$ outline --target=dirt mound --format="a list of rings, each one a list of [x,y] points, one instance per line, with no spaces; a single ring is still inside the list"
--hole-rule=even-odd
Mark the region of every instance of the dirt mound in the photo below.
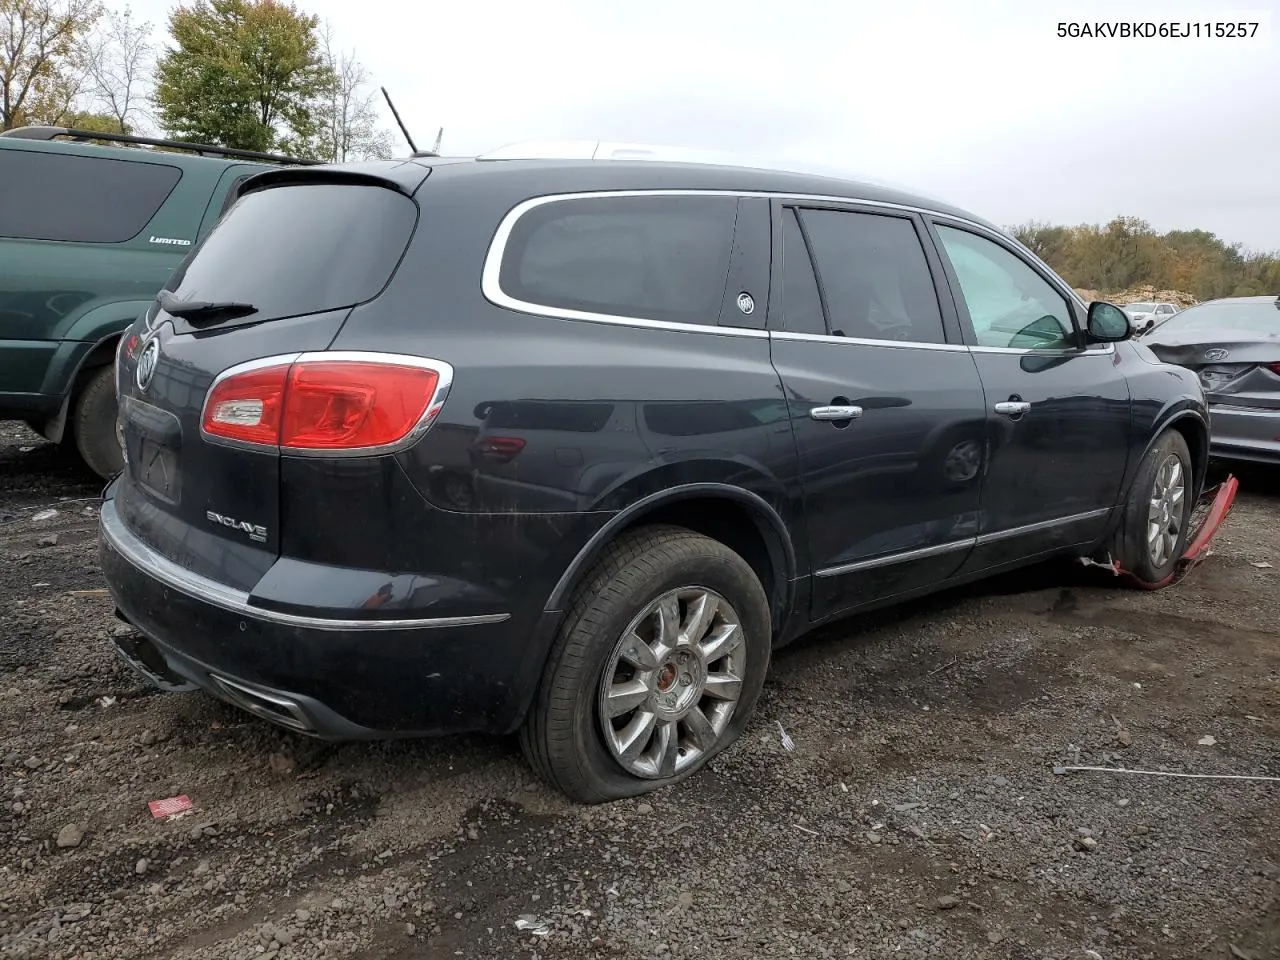
[[[1103,300],[1119,305],[1124,305],[1136,302],[1164,302],[1173,303],[1183,309],[1199,302],[1192,294],[1174,290],[1159,290],[1152,285],[1146,284],[1128,288],[1123,291],[1111,293],[1093,290],[1080,289],[1076,290],[1086,301]]]

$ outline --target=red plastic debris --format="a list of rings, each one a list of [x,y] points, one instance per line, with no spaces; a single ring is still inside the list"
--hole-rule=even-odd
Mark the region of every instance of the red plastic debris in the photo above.
[[[1203,492],[1198,502],[1211,501],[1209,508],[1201,522],[1189,540],[1187,546],[1172,573],[1157,583],[1142,580],[1131,572],[1123,569],[1118,562],[1113,563],[1115,574],[1124,576],[1133,584],[1143,589],[1155,590],[1168,586],[1184,577],[1207,556],[1209,545],[1220,528],[1232,506],[1238,490],[1239,482],[1233,475],[1229,475],[1222,483]]]
[[[192,809],[192,800],[186,795],[164,799],[149,802],[148,807],[154,819],[164,819]]]

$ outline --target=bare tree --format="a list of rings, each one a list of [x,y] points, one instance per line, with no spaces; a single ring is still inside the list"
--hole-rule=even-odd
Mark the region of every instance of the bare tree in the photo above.
[[[0,0],[0,130],[6,130],[22,123],[39,122],[54,123],[67,114],[82,91],[85,74],[83,63],[77,55],[80,42],[100,16],[101,10],[97,0]]]
[[[316,151],[319,158],[332,162],[369,159],[386,159],[392,156],[392,134],[381,127],[368,72],[357,60],[354,52],[335,49],[332,26],[326,23],[321,32],[322,54],[333,73],[334,81],[321,97],[315,112],[318,124]]]
[[[152,26],[149,22],[135,22],[131,9],[126,7],[122,14],[109,18],[106,25],[89,36],[84,43],[82,56],[91,90],[91,95],[97,111],[114,119],[123,133],[133,130],[144,117],[149,81],[154,65],[154,48],[151,42]]]

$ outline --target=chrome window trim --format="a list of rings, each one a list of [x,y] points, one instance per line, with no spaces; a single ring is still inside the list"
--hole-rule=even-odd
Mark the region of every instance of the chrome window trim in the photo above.
[[[375,631],[443,628],[500,623],[509,619],[510,613],[452,617],[371,620],[353,620],[313,617],[270,610],[252,605],[249,594],[190,571],[156,552],[128,530],[112,502],[108,501],[100,511],[100,524],[103,538],[109,547],[144,573],[163,584],[186,595],[240,615],[281,625],[328,631],[363,630]]]
[[[1055,278],[1057,274],[1015,239],[976,221],[935,209],[876,200],[801,193],[720,189],[653,188],[586,191],[552,194],[530,198],[515,205],[502,218],[486,253],[481,275],[481,292],[495,306],[541,317],[710,335],[852,344],[901,348],[1004,353],[1026,355],[1113,354],[1115,345],[1109,344],[1102,350],[979,347],[962,344],[869,339],[712,325],[701,325],[545,306],[509,295],[501,288],[500,277],[502,263],[511,234],[520,218],[530,211],[546,204],[579,200],[657,196],[725,196],[827,205],[862,206],[943,219],[1015,245],[1021,253]],[[1083,300],[1068,287],[1069,297],[1083,308]]]
[[[330,458],[362,457],[397,453],[415,444],[430,429],[447,399],[454,377],[454,367],[446,361],[410,355],[371,351],[334,350],[305,352],[270,356],[244,362],[225,369],[216,376],[206,392],[200,411],[200,437],[207,442],[248,450],[265,451],[274,450],[291,457]],[[355,448],[327,449],[299,448],[229,439],[207,433],[203,426],[209,398],[219,383],[231,377],[265,368],[323,361],[368,362],[414,367],[434,371],[438,377],[436,390],[418,422],[404,437],[394,443]]]
[[[726,196],[742,198],[869,206],[906,213],[940,214],[929,209],[864,199],[779,192],[718,189],[655,188],[641,189],[585,191],[545,195],[524,200],[506,213],[500,222],[487,251],[482,271],[481,290],[485,298],[496,306],[541,317],[725,336],[765,338],[779,336],[780,332],[727,326],[692,324],[547,306],[508,295],[502,288],[500,281],[501,266],[512,231],[519,219],[530,211],[546,204],[579,200],[640,197],[679,196]],[[867,343],[916,346],[914,341],[861,341]],[[852,342],[847,338],[829,338],[837,341]],[[940,344],[934,346],[959,347],[963,345]]]
[[[842,337],[826,334],[817,334],[783,331],[773,331],[770,338],[777,340],[822,342],[836,344],[853,344],[867,346],[979,353],[1008,354],[1026,356],[1034,355],[1054,357],[1071,356],[1108,356],[1115,353],[1115,347],[1112,343],[1086,348],[1017,348],[972,346],[964,344],[941,344],[911,341],[882,340]]]
[[[940,555],[977,546],[982,546],[1008,539],[1034,533],[1057,526],[1076,524],[1108,515],[1114,510],[1113,506],[984,534],[908,551],[884,555],[815,571],[814,577],[831,577]]]
[[[771,338],[778,340],[822,342],[827,343],[878,347],[903,348],[921,350],[936,350],[958,352],[966,352],[969,348],[963,344],[940,343],[843,337],[826,334],[816,334],[786,331],[772,331]]]
[[[1052,357],[1091,356],[1109,356],[1115,353],[1115,343],[1106,343],[1101,345],[1094,345],[1084,348],[1075,347],[1065,348],[1018,348],[987,346],[972,346],[968,348],[972,353],[999,354],[1034,355]]]

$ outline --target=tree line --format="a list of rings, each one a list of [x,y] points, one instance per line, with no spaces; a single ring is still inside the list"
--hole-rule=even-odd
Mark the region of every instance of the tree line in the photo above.
[[[0,130],[33,124],[142,135],[158,131],[173,139],[336,162],[391,157],[394,141],[390,131],[380,126],[369,73],[354,54],[337,46],[332,27],[284,0],[199,0],[172,8],[168,17],[168,44],[156,46],[151,22],[137,22],[128,6],[115,11],[98,0],[0,0]]]
[[[1103,225],[1056,226],[1034,221],[1012,228],[1012,233],[1074,287],[1113,294],[1144,285],[1192,294],[1199,301],[1222,297],[1264,295],[1280,296],[1280,255],[1248,251],[1240,243],[1231,244],[1204,230],[1177,230],[1158,234],[1146,221],[1133,217],[1118,217]]]

